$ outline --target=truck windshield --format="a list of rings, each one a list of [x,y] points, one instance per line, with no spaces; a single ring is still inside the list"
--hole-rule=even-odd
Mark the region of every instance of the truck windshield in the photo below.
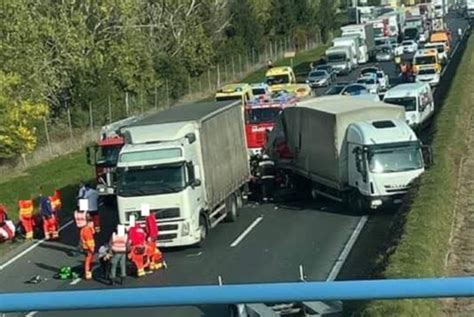
[[[102,166],[116,166],[121,148],[123,146],[119,145],[121,146],[102,146],[98,148],[97,155],[96,164]]]
[[[240,95],[235,95],[233,96],[222,96],[216,97],[216,101],[230,101],[235,100],[242,101],[242,96]]]
[[[342,53],[331,53],[327,55],[327,58],[328,62],[345,62],[346,60],[346,54],[341,52]]]
[[[277,117],[281,110],[280,108],[260,108],[256,109],[250,109],[246,110],[246,123],[249,124],[267,123],[271,123],[275,122],[276,118]]]
[[[415,58],[415,65],[423,65],[436,64],[436,56],[432,55],[433,56],[420,56]]]
[[[254,88],[253,87],[252,92],[254,96],[264,95],[266,94],[266,90],[263,88]]]
[[[285,84],[289,83],[289,75],[285,74],[281,75],[268,76],[266,79],[266,83],[269,85],[272,85]]]
[[[173,163],[175,164],[142,166],[137,167],[121,168],[118,169],[118,177],[117,190],[119,196],[126,197],[152,195],[175,193],[185,189],[185,172],[184,163]]]
[[[407,28],[409,29],[405,29],[404,34],[405,38],[410,39],[414,39],[416,38],[418,34],[418,30],[415,28]]]
[[[423,160],[419,146],[408,146],[404,147],[384,148],[379,149],[369,150],[368,157],[369,168],[372,173],[391,173],[407,171],[421,169],[423,166]]]
[[[405,111],[416,111],[416,98],[414,97],[404,97],[400,98],[388,98],[384,99],[384,102],[387,103],[395,105],[403,106],[405,109]]]

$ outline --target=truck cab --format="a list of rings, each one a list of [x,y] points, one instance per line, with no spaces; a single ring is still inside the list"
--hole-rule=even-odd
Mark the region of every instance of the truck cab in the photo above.
[[[253,98],[252,88],[249,84],[243,83],[238,83],[236,84],[229,84],[224,86],[216,92],[215,99],[217,101],[230,101],[237,100],[241,101],[242,105],[243,105]]]
[[[359,62],[359,54],[360,54],[359,50],[359,46],[360,42],[359,43],[358,37],[348,36],[344,36],[342,37],[334,38],[332,42],[333,46],[334,47],[347,46],[351,47],[352,53],[352,64],[356,66]]]
[[[266,71],[265,80],[270,87],[273,93],[284,89],[286,85],[296,84],[296,77],[294,72],[292,68],[287,66],[282,67],[273,67]]]
[[[446,44],[442,42],[433,43],[429,42],[431,43],[426,43],[424,46],[425,49],[434,49],[437,51],[438,55],[438,59],[441,65],[443,65],[447,63],[448,57],[447,51]]]
[[[403,120],[393,119],[389,120],[383,120],[360,122],[355,122],[349,125],[347,134],[348,176],[349,186],[358,190],[358,195],[348,198],[357,210],[364,210],[367,206],[371,209],[376,209],[384,205],[397,205],[402,203],[403,196],[407,191],[413,180],[423,173],[425,169],[421,143],[411,129],[407,126]]]
[[[416,129],[420,128],[427,123],[434,113],[435,107],[432,91],[428,83],[420,82],[412,83],[400,84],[388,90],[384,96],[383,102],[404,107],[405,111],[406,120],[410,127]]]
[[[94,166],[96,174],[97,190],[100,196],[116,195],[116,168],[120,150],[121,150],[125,143],[124,139],[119,133],[120,129],[129,125],[137,121],[140,117],[134,116],[112,123],[101,128],[100,137],[99,141],[95,144],[86,148],[86,157],[88,165]]]
[[[270,98],[255,100],[247,104],[245,108],[245,128],[249,157],[262,153],[262,150],[266,142],[267,134],[268,132],[272,131],[276,120],[281,111],[287,107],[296,105],[296,103],[299,99],[291,94],[283,93],[274,93]]]
[[[353,63],[353,59],[352,48],[349,46],[338,46],[336,47],[332,47],[326,50],[325,54],[327,59],[327,63],[335,69],[337,74],[349,74],[354,67]]]
[[[428,42],[435,43],[441,43],[445,44],[447,54],[450,51],[451,47],[451,36],[450,32],[446,31],[438,31],[431,34],[430,41]]]

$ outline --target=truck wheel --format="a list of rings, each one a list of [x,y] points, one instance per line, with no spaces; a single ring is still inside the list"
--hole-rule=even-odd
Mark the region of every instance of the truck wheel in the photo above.
[[[366,206],[360,194],[356,192],[352,192],[350,196],[348,203],[349,203],[349,206],[355,214],[359,215],[363,215],[367,213]]]
[[[209,227],[208,222],[206,218],[202,213],[199,218],[199,227],[200,241],[198,244],[199,247],[201,247],[206,239],[207,239],[209,231]]]
[[[238,216],[238,209],[235,195],[231,195],[228,199],[226,203],[226,211],[227,213],[225,219],[226,222],[234,222],[237,220]]]

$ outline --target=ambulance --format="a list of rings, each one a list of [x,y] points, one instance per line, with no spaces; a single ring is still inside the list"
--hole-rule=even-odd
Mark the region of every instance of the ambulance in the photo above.
[[[221,101],[238,100],[242,102],[242,105],[244,105],[253,98],[252,88],[249,84],[245,83],[238,83],[236,84],[229,84],[224,86],[216,92],[215,99],[217,101]]]
[[[439,58],[438,51],[435,49],[432,48],[428,49],[421,49],[416,52],[413,58],[413,65],[415,74],[418,72],[420,67],[423,66],[431,66],[437,70],[435,71],[440,71],[441,69],[441,64]]]

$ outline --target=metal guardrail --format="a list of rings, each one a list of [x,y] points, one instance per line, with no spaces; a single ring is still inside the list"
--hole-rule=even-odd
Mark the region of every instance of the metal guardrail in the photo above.
[[[322,282],[277,283],[267,284],[248,284],[213,286],[195,286],[144,288],[133,288],[102,290],[64,291],[16,293],[6,293],[0,294],[0,312],[70,310],[109,308],[122,308],[172,306],[187,306],[207,304],[271,303],[277,302],[351,300],[426,298],[459,297],[474,297],[474,277],[451,277],[444,278],[373,280]]]

